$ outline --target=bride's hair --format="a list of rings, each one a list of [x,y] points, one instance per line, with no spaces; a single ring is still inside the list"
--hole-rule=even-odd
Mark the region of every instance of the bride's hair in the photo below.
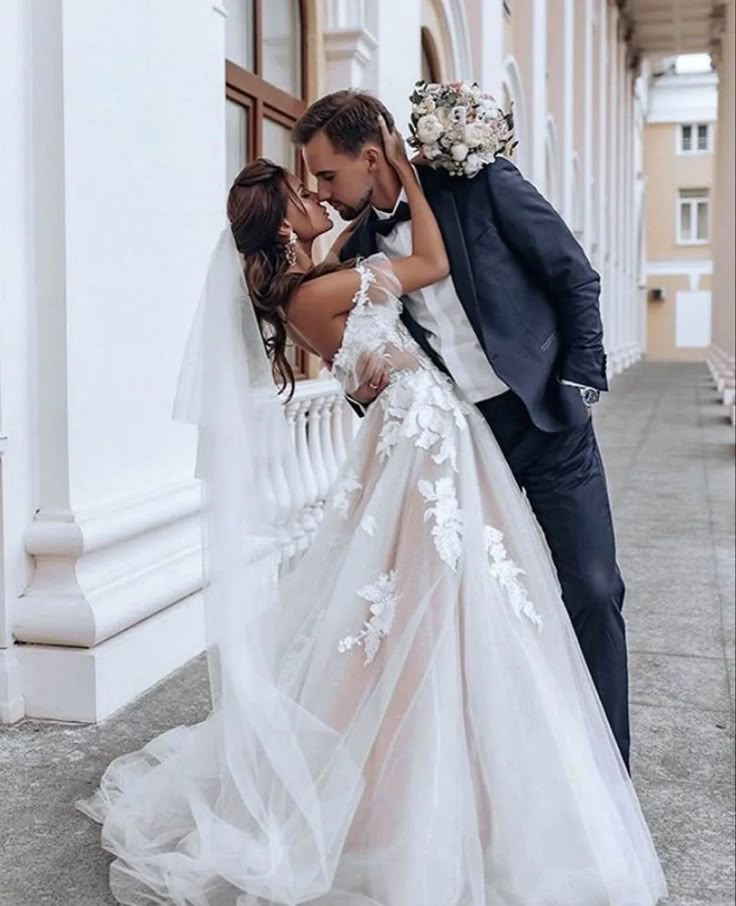
[[[249,163],[236,178],[228,195],[227,212],[236,245],[243,258],[244,274],[266,349],[282,392],[287,389],[293,394],[295,379],[293,368],[286,355],[287,339],[287,311],[289,299],[302,282],[351,265],[333,264],[318,265],[305,273],[289,272],[290,263],[287,256],[287,245],[279,235],[279,229],[286,215],[288,200],[303,208],[302,201],[289,184],[289,171],[271,161],[261,158]]]

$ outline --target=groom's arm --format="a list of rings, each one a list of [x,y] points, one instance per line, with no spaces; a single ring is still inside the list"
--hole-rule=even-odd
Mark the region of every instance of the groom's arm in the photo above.
[[[583,250],[558,213],[522,175],[510,161],[500,158],[484,169],[486,184],[495,222],[505,242],[547,289],[556,310],[561,338],[559,377],[561,381],[602,390],[608,389],[599,300],[600,292],[600,277],[592,267]]]

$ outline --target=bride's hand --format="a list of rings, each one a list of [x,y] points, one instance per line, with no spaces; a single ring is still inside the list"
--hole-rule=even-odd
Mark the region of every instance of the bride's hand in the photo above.
[[[399,131],[397,130],[390,132],[383,117],[379,116],[378,121],[382,138],[384,153],[388,162],[396,169],[398,170],[409,165],[404,140]]]

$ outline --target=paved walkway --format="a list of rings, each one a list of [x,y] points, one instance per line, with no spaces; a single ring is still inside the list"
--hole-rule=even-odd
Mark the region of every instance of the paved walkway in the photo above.
[[[734,436],[710,387],[704,365],[641,365],[621,376],[595,416],[609,472],[623,573],[627,581],[635,744],[634,777],[670,881],[672,906],[734,906]],[[97,828],[72,808],[71,801],[90,792],[103,767],[116,755],[141,746],[148,738],[174,725],[200,720],[207,712],[207,673],[201,657],[100,726],[84,727],[27,721],[0,729],[0,905],[5,906],[100,906],[113,902],[106,889],[107,857],[99,850]]]

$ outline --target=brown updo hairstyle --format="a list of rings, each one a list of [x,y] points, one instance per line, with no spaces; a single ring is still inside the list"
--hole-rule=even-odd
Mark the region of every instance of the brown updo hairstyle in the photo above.
[[[243,258],[244,273],[267,353],[273,364],[275,377],[280,384],[279,393],[289,388],[289,399],[293,394],[295,379],[293,369],[286,356],[287,336],[287,308],[289,299],[297,287],[304,281],[340,268],[345,265],[329,265],[312,268],[306,273],[288,272],[290,266],[287,256],[287,246],[278,231],[286,215],[288,200],[301,207],[302,201],[290,186],[286,169],[262,157],[250,163],[236,177],[228,195],[227,212],[236,245]]]

